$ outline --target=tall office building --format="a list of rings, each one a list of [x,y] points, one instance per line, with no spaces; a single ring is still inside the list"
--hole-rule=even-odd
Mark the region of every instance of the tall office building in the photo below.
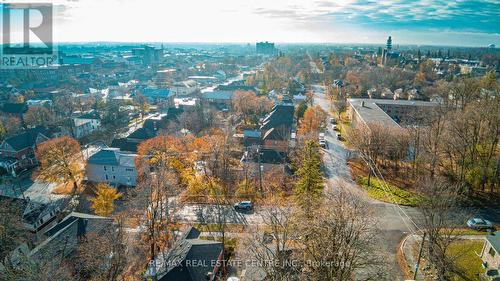
[[[260,42],[256,43],[256,50],[257,54],[270,55],[274,55],[277,53],[277,49],[275,47],[274,43],[271,43],[267,41],[265,42]]]

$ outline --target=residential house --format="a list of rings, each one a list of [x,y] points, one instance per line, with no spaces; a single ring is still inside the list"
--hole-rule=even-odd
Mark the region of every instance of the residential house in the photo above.
[[[36,128],[29,129],[19,134],[9,137],[2,142],[0,146],[0,167],[5,168],[8,172],[14,173],[19,170],[31,167],[37,165],[37,161],[35,157],[35,151],[37,146],[41,143],[51,138],[48,130],[44,127],[34,127]]]
[[[137,178],[137,171],[135,167],[135,159],[137,155],[120,152],[118,148],[109,148],[101,150],[90,157],[87,162],[86,169],[87,177],[89,181],[98,183],[101,182],[105,182],[117,186],[123,185],[128,186],[135,186]]]
[[[137,148],[139,144],[143,141],[157,136],[157,131],[162,123],[163,119],[157,120],[159,119],[149,119],[144,122],[142,127],[137,129],[128,136],[124,138],[117,138],[112,140],[111,147],[114,148],[118,148],[122,152],[129,152],[133,153],[137,152]]]
[[[72,128],[73,136],[78,139],[89,135],[95,131],[99,130],[101,126],[101,119],[95,111],[93,112],[87,113],[79,116],[72,119]]]
[[[142,95],[148,99],[151,103],[162,103],[167,105],[168,106],[166,107],[173,106],[174,93],[169,90],[170,89],[156,88],[146,88],[142,90]]]
[[[233,95],[234,94],[233,92],[225,91],[214,91],[212,92],[208,92],[202,93],[202,100],[205,104],[210,105],[216,106],[218,108],[223,109],[227,109],[231,108]]]
[[[38,261],[50,262],[53,261],[60,263],[62,259],[71,256],[75,251],[84,236],[90,233],[104,233],[107,227],[111,227],[113,220],[110,218],[88,214],[72,212],[62,220],[44,233],[46,239],[29,252],[28,257]]]
[[[483,262],[486,269],[491,269],[500,270],[500,230],[487,234],[484,245],[480,256]]]
[[[36,232],[40,230],[48,225],[55,220],[58,215],[62,212],[68,203],[68,199],[60,199],[47,203],[43,203],[35,202],[27,198],[26,201],[26,206],[23,213],[23,217],[22,221],[25,228],[32,232]]]
[[[147,270],[145,276],[147,278],[153,278],[159,281],[209,281],[218,280],[219,271],[222,264],[223,254],[223,246],[221,242],[217,241],[200,239],[200,231],[195,228],[190,227],[176,243],[171,250],[166,253],[158,255]]]
[[[281,151],[286,151],[291,135],[293,127],[294,121],[294,115],[295,109],[293,104],[284,103],[273,106],[272,110],[263,120],[260,129],[262,133],[262,142],[264,148],[273,149]]]
[[[254,145],[260,145],[261,143],[261,131],[259,130],[244,130],[243,133],[243,143],[245,147],[248,147]]]
[[[199,91],[199,88],[197,83],[193,80],[184,80],[186,81],[178,82],[174,83],[172,87],[170,87],[170,89],[173,93],[175,96],[180,97],[193,95]]]

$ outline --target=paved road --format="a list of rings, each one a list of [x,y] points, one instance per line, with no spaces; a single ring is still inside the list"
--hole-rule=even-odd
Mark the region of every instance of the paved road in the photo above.
[[[396,249],[400,241],[404,235],[412,230],[412,224],[404,214],[405,213],[413,219],[418,218],[418,213],[414,208],[402,207],[402,210],[395,205],[377,201],[370,198],[359,188],[353,180],[349,169],[347,165],[347,157],[349,152],[345,147],[336,137],[337,133],[329,128],[325,135],[328,145],[323,156],[324,170],[327,181],[328,187],[334,191],[340,191],[341,187],[348,191],[357,195],[368,203],[378,221],[379,235],[378,233],[377,242],[381,251],[387,258],[391,271],[391,275],[399,279],[403,279],[396,261]],[[316,105],[320,105],[325,111],[329,112],[330,106],[330,102],[325,98],[323,86],[314,86],[315,100]]]
[[[198,204],[194,205],[187,205],[183,206],[181,210],[177,214],[182,221],[204,223],[215,223],[219,220],[220,216],[218,216],[220,207],[214,205],[204,204]],[[232,206],[228,205],[229,206],[225,206],[221,209],[226,215],[226,219],[227,223],[232,224],[262,224],[262,218],[259,212],[258,208],[253,212],[236,212]]]
[[[369,203],[378,221],[378,227],[380,232],[377,238],[381,249],[387,257],[390,262],[392,269],[392,275],[401,279],[403,278],[396,262],[396,250],[403,237],[416,229],[413,222],[419,227],[421,226],[421,216],[416,208],[399,206],[374,200],[368,197],[353,181],[347,163],[347,159],[348,151],[342,143],[336,139],[336,134],[333,130],[329,129],[325,135],[328,143],[328,147],[323,156],[325,174],[328,180],[328,187],[335,190],[342,186],[351,192],[357,194],[367,202]],[[486,208],[479,210],[470,210],[471,215],[488,219],[496,224],[500,224],[500,214],[499,209],[491,208]],[[323,86],[314,85],[313,88],[315,95],[315,103],[328,112],[330,108],[330,102],[325,98]],[[460,219],[455,223],[466,225]]]

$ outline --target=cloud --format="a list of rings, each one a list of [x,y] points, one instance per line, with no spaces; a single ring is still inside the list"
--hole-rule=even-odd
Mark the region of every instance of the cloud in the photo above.
[[[289,42],[337,42],[382,43],[388,35],[393,35],[399,43],[427,43],[442,44],[452,42],[457,44],[482,45],[489,43],[500,44],[500,0],[459,0],[455,1],[435,0],[254,0],[213,0],[207,1],[189,0],[53,0],[56,19],[55,34],[58,41],[140,41],[227,42],[253,42],[263,40]],[[14,2],[31,2],[39,0],[17,0]]]
[[[388,0],[376,1],[372,0],[336,1],[319,0],[310,5],[304,5],[293,10],[285,8],[278,10],[258,8],[254,12],[274,17],[287,17],[291,20],[298,16],[297,10],[302,15],[307,15],[309,20],[313,21],[316,19],[322,21],[328,17],[333,24],[343,23],[347,25],[357,25],[362,27],[415,30],[423,30],[433,28],[441,28],[445,30],[466,31],[473,31],[487,33],[500,33],[500,1],[488,0],[457,1],[403,0]]]

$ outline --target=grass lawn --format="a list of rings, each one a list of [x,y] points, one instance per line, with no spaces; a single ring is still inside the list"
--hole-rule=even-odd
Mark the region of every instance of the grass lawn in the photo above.
[[[488,233],[485,231],[481,231],[468,228],[458,228],[453,230],[453,234],[458,235],[485,235]]]
[[[216,232],[218,228],[218,224],[205,224],[195,223],[193,226],[202,232]],[[229,233],[229,232],[234,233],[240,233],[245,232],[245,226],[241,224],[231,224],[227,223],[226,226],[225,231]]]
[[[417,194],[399,188],[395,186],[388,183],[387,186],[382,187],[381,183],[374,177],[371,178],[371,186],[368,186],[368,177],[360,177],[357,182],[367,191],[369,196],[375,199],[386,202],[392,203],[396,202],[398,204],[408,206],[415,206],[424,198]]]
[[[451,257],[456,258],[455,260],[457,264],[463,271],[465,275],[470,280],[479,280],[478,274],[485,272],[483,271],[481,259],[475,254],[481,252],[484,242],[476,240],[463,240],[454,242],[449,246],[447,254]],[[454,280],[465,280],[458,276],[454,276]]]

